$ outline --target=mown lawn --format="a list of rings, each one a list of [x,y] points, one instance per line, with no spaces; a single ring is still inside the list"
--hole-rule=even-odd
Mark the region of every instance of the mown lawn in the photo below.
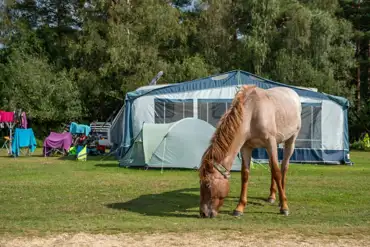
[[[240,173],[233,173],[230,193],[220,215],[213,219],[198,219],[199,184],[196,170],[165,170],[163,174],[158,170],[148,170],[119,168],[116,161],[106,161],[92,160],[85,162],[55,158],[31,157],[21,157],[16,159],[0,156],[0,233],[15,235],[36,235],[61,232],[103,232],[101,233],[171,231],[178,232],[218,230],[257,231],[277,230],[286,232],[297,231],[307,234],[345,234],[368,233],[370,229],[370,153],[352,151],[351,156],[355,166],[291,165],[288,174],[288,188],[287,193],[291,215],[287,217],[278,214],[279,210],[277,204],[271,205],[265,202],[269,192],[270,174],[264,166],[257,166],[252,169],[248,197],[249,202],[246,213],[240,218],[233,218],[230,214],[238,202],[240,183]]]

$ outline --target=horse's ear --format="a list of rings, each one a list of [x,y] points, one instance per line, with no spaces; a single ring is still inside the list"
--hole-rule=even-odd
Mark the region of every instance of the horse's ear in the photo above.
[[[243,85],[242,95],[243,97],[239,99],[243,102],[245,102],[250,95],[257,93],[256,91],[257,87],[256,85]]]
[[[255,90],[257,87],[256,85],[243,85],[242,87],[245,92],[246,90],[246,92]]]

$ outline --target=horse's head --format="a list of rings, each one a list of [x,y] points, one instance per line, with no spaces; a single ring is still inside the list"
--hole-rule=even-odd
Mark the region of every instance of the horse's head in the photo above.
[[[229,179],[230,174],[223,166],[219,164],[214,162],[213,164],[205,164],[201,167],[200,174],[200,217],[205,218],[209,218],[216,217],[218,213],[220,207],[223,205],[224,199],[229,193]]]
[[[200,180],[200,217],[213,217],[217,216],[219,209],[222,205],[229,191],[229,180],[230,172],[225,168],[225,164],[229,170],[232,164],[233,157],[238,151],[237,145],[234,142],[234,137],[241,136],[239,130],[243,123],[245,95],[246,88],[243,86],[243,90],[239,91],[233,100],[231,107],[224,113],[218,123],[215,131],[210,141],[210,145],[204,153],[201,160],[201,165],[199,170]]]

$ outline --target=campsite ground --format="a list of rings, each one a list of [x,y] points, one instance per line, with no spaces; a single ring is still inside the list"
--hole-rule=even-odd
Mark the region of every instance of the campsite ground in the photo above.
[[[1,178],[0,183],[0,246],[69,246],[73,245],[104,246],[211,246],[229,245],[234,246],[268,246],[273,244],[280,246],[308,245],[323,246],[370,246],[370,240],[370,153],[352,151],[351,156],[355,166],[291,165],[289,170],[287,192],[291,214],[287,218],[278,214],[278,206],[269,204],[264,200],[268,196],[270,177],[269,172],[263,165],[252,168],[246,213],[240,218],[233,218],[230,214],[238,201],[240,176],[238,172],[232,174],[231,190],[220,215],[214,219],[198,219],[199,184],[196,171],[178,170],[150,170],[118,168],[116,161],[94,158],[86,162],[80,162],[58,158],[28,157],[11,158],[7,157],[0,157]]]

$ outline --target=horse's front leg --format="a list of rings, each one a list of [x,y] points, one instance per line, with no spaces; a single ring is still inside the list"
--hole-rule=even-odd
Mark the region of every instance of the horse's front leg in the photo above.
[[[247,196],[248,184],[250,168],[250,164],[252,155],[252,149],[244,145],[241,149],[242,158],[241,179],[241,190],[240,195],[239,202],[236,208],[233,213],[233,216],[239,216],[243,215],[244,210],[247,203]]]
[[[277,193],[276,185],[272,171],[272,167],[271,158],[269,160],[269,164],[271,175],[271,181],[270,190],[270,194],[268,198],[268,202],[273,204],[274,202],[275,204],[276,198],[276,191]]]

